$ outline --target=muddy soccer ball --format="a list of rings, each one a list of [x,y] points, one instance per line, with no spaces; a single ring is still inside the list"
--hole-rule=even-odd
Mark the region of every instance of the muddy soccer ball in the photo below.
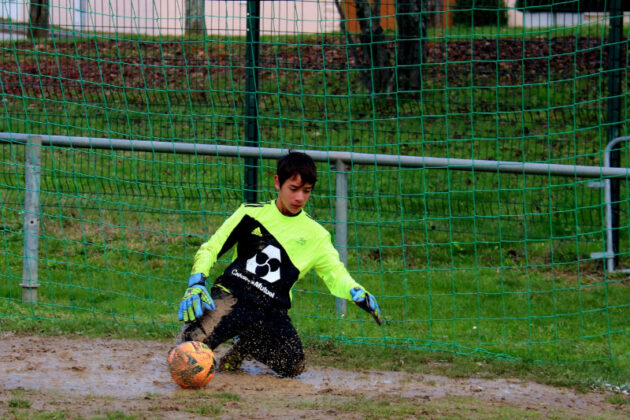
[[[170,351],[168,357],[168,364],[170,373],[174,381],[183,388],[196,388],[205,386],[211,380],[215,373],[216,367],[216,359],[212,350],[205,343],[194,341],[188,341],[182,343]]]

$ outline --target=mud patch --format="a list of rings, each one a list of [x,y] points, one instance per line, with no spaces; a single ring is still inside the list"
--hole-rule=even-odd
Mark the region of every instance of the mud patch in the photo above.
[[[510,407],[514,410],[534,411],[544,415],[552,413],[566,418],[595,416],[627,418],[630,414],[627,404],[615,405],[608,403],[606,394],[596,392],[584,394],[568,389],[551,387],[515,379],[490,380],[474,378],[452,379],[440,376],[377,371],[356,372],[309,365],[306,371],[295,379],[279,378],[264,366],[247,360],[239,373],[218,373],[206,388],[196,391],[183,390],[173,383],[166,367],[166,356],[172,345],[164,342],[83,338],[45,337],[2,334],[0,338],[0,375],[3,379],[0,397],[0,417],[17,416],[16,409],[7,402],[15,399],[16,390],[27,396],[37,394],[29,409],[42,411],[61,410],[70,416],[93,415],[115,408],[125,410],[141,418],[184,418],[192,413],[199,417],[228,417],[247,416],[253,418],[296,418],[302,416],[310,418],[362,418],[367,413],[346,410],[344,401],[383,401],[390,405],[409,406],[402,416],[394,410],[389,413],[397,417],[410,418],[426,415],[432,417],[453,414],[430,404],[442,401],[473,401],[482,411],[498,407]],[[204,413],[200,408],[206,400],[225,398],[232,396],[213,408],[218,411]],[[218,348],[217,356],[221,356],[226,348]],[[60,405],[60,401],[69,401],[68,406]],[[388,411],[378,416],[387,419]]]

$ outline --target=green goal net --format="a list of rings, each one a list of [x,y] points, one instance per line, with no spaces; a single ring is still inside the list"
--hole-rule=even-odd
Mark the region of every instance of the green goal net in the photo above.
[[[624,2],[535,1],[309,0],[299,1],[95,0],[34,2],[0,0],[0,323],[7,325],[22,322],[126,326],[172,332],[178,330],[177,309],[197,249],[244,200],[272,200],[276,160],[260,155],[182,152],[174,145],[250,147],[380,155],[399,159],[400,164],[347,162],[347,195],[336,190],[339,167],[333,158],[318,160],[319,182],[306,210],[337,237],[337,200],[347,199],[347,266],[353,276],[377,296],[386,322],[381,328],[353,305],[341,314],[329,292],[313,273],[296,285],[291,315],[302,336],[346,342],[555,363],[605,361],[627,369],[630,355],[629,220],[630,200],[627,177],[611,179],[604,174],[606,167],[628,168],[629,145],[624,139],[607,149],[610,142],[628,135],[628,19]],[[37,208],[28,208],[28,171],[39,173]],[[41,160],[35,171],[26,158],[30,139],[41,138]],[[522,165],[523,171],[481,170],[472,163],[480,161]],[[437,158],[439,163],[427,168],[402,164],[407,157]],[[525,164],[563,165],[565,173],[526,170]],[[602,168],[601,176],[584,176],[580,167]],[[35,257],[26,258],[26,242],[38,244]],[[24,220],[34,214],[39,225],[33,231]],[[149,147],[117,147],[129,139]],[[212,271],[215,278],[225,266],[225,258]],[[37,292],[37,299],[22,299],[25,291]]]

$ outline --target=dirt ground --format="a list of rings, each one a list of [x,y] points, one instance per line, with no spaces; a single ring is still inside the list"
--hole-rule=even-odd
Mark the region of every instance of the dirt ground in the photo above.
[[[170,419],[213,418],[289,419],[298,418],[318,419],[409,418],[630,418],[630,404],[619,402],[619,396],[605,392],[579,393],[569,389],[546,386],[515,379],[486,380],[473,378],[457,379],[436,376],[377,371],[352,372],[310,365],[303,374],[294,379],[279,378],[263,366],[251,361],[246,362],[242,371],[235,373],[218,373],[205,388],[198,390],[181,390],[170,379],[165,362],[170,345],[162,342],[107,339],[26,336],[5,333],[0,335],[0,418],[42,418]],[[225,349],[219,348],[216,355],[221,356]]]

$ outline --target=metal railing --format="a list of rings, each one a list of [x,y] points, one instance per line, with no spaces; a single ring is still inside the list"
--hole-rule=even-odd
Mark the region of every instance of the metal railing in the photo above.
[[[613,273],[617,271],[624,273],[630,273],[630,269],[615,270],[617,256],[615,250],[615,235],[618,235],[617,226],[613,226],[613,207],[611,179],[604,179],[603,181],[589,184],[589,186],[596,188],[604,188],[605,214],[606,232],[605,251],[591,254],[591,258],[604,258],[606,261],[606,268],[608,272]],[[619,143],[630,141],[630,136],[618,137],[609,142],[605,149],[604,156],[604,168],[611,168],[611,155],[613,151]]]
[[[608,271],[614,271],[614,251],[612,247],[612,234],[614,229],[611,225],[610,178],[630,178],[630,169],[610,167],[610,152],[619,142],[629,140],[630,136],[614,139],[607,147],[604,166],[591,166],[460,159],[328,151],[300,150],[309,154],[315,161],[328,162],[336,173],[335,244],[343,262],[347,264],[347,239],[348,205],[347,173],[353,165],[375,165],[411,168],[428,168],[483,172],[592,178],[604,178],[606,209],[606,252],[594,254],[593,258],[606,258]],[[20,133],[0,133],[0,141],[22,144],[26,146],[24,221],[23,292],[23,300],[37,301],[37,272],[39,224],[40,155],[42,146],[50,146],[83,149],[98,149],[161,153],[170,153],[247,158],[277,159],[288,153],[288,149],[153,141],[44,135],[32,135]],[[338,300],[338,311],[345,314],[345,301]]]

